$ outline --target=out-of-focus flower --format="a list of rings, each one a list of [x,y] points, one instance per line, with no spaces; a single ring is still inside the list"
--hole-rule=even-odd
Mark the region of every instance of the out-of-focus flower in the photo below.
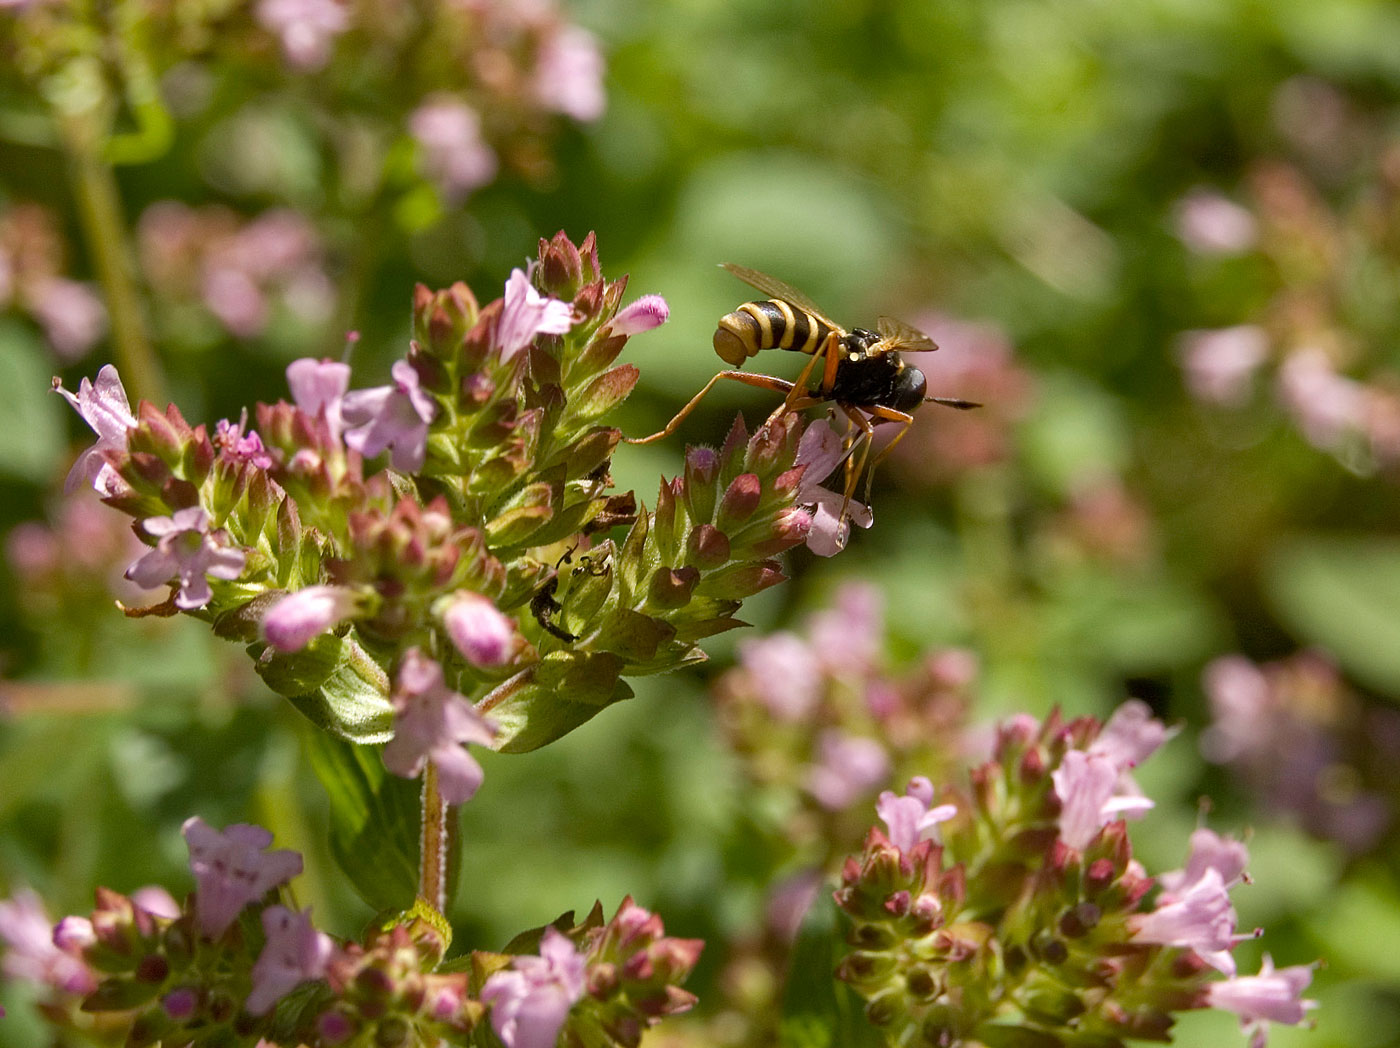
[[[1223,837],[1206,827],[1201,827],[1193,832],[1190,839],[1190,851],[1184,869],[1160,874],[1157,879],[1163,890],[1160,898],[1171,900],[1202,879],[1208,871],[1215,871],[1226,888],[1243,879],[1248,860],[1248,850],[1243,842]]]
[[[1116,709],[1089,748],[1088,753],[1106,757],[1122,771],[1138,766],[1175,734],[1177,729],[1168,728],[1163,722],[1155,718],[1147,704],[1138,700],[1128,700]]]
[[[324,585],[312,585],[290,594],[274,605],[262,619],[262,633],[271,645],[281,651],[290,652],[301,650],[317,636],[354,614],[357,604],[357,596],[353,590],[343,587]]]
[[[497,330],[497,342],[502,361],[508,361],[529,345],[538,334],[566,334],[572,325],[572,307],[569,303],[543,296],[534,288],[526,271],[516,268],[512,273],[506,284]]]
[[[876,668],[884,643],[883,603],[879,591],[872,586],[863,584],[846,584],[838,591],[831,608],[817,613],[811,617],[809,630],[811,652],[821,667],[835,675],[848,674],[858,676],[868,674]]]
[[[467,660],[479,667],[492,667],[502,665],[509,661],[519,647],[520,639],[513,620],[499,611],[489,597],[463,590],[450,598],[443,613],[443,622],[455,646]]]
[[[214,442],[225,459],[241,463],[247,462],[260,470],[266,470],[272,468],[273,462],[259,435],[247,427],[246,410],[243,417],[237,424],[224,418],[216,423]]]
[[[604,64],[595,39],[590,33],[576,26],[559,23],[541,42],[536,58],[534,93],[537,100],[544,107],[570,116],[579,121],[594,121],[603,114],[606,103],[602,80]]]
[[[927,778],[921,776],[910,779],[904,795],[897,795],[890,790],[880,793],[876,806],[878,817],[886,823],[889,841],[902,852],[910,852],[921,839],[938,840],[937,824],[955,817],[958,808],[952,804],[932,806],[934,792],[932,784]]]
[[[519,956],[513,960],[511,969],[495,973],[487,979],[481,993],[482,1002],[491,1004],[491,1026],[507,1048],[553,1048],[572,1007],[584,994],[586,960],[566,937],[553,928],[546,928],[541,940],[539,956]]]
[[[402,660],[392,701],[395,707],[394,736],[385,747],[383,757],[386,767],[395,774],[409,778],[419,776],[428,761],[432,760],[439,773],[439,791],[448,804],[463,804],[472,797],[481,784],[484,772],[466,749],[466,744],[489,745],[494,737],[494,729],[464,697],[446,686],[440,665],[416,649],[411,649]]]
[[[1278,391],[1281,401],[1294,417],[1307,440],[1321,450],[1335,450],[1346,436],[1363,429],[1366,403],[1365,388],[1361,383],[1337,373],[1326,353],[1317,348],[1308,347],[1289,353],[1278,371]]]
[[[1269,355],[1269,337],[1261,326],[1246,324],[1211,330],[1187,331],[1180,338],[1179,353],[1188,387],[1194,396],[1201,401],[1239,407],[1248,397],[1253,376]]]
[[[37,284],[32,293],[32,310],[36,320],[41,324],[52,347],[62,360],[71,362],[81,357],[103,336],[107,328],[107,312],[102,300],[89,285],[60,277],[55,277]]]
[[[261,826],[235,823],[222,832],[215,830],[198,817],[192,817],[184,823],[182,830],[190,851],[190,864],[197,886],[195,913],[199,930],[208,938],[217,939],[228,929],[247,905],[262,898],[269,891],[302,872],[302,856],[293,850],[264,851],[272,842],[272,834]]]
[[[9,900],[0,900],[0,940],[4,941],[6,948],[0,970],[7,979],[26,982],[53,989],[66,994],[85,995],[93,991],[98,983],[95,976],[78,954],[81,944],[75,935],[63,936],[64,940],[74,947],[71,953],[56,942],[56,930],[37,894],[27,889],[19,889]]]
[[[142,521],[142,530],[158,540],[156,546],[127,569],[126,577],[144,588],[154,588],[178,578],[179,584],[175,599],[176,606],[188,610],[203,607],[214,596],[207,577],[232,580],[240,577],[246,562],[246,554],[240,549],[229,548],[210,530],[208,513],[202,506],[195,506],[180,510],[169,517],[152,517]]]
[[[773,716],[781,720],[798,721],[804,719],[817,700],[821,674],[814,652],[804,641],[791,632],[779,631],[759,639],[741,641],[739,645],[740,664],[755,692]]]
[[[181,907],[166,889],[158,885],[147,885],[132,892],[131,901],[134,906],[154,916],[174,920],[181,916]]]
[[[842,439],[825,419],[818,419],[809,425],[801,437],[796,461],[804,470],[799,483],[797,503],[812,508],[812,522],[806,545],[817,555],[827,557],[833,556],[845,547],[852,522],[865,529],[873,524],[873,515],[868,507],[853,499],[848,501],[840,494],[820,486],[839,467],[844,455]]]
[[[252,1016],[263,1015],[279,1000],[302,982],[323,977],[334,950],[333,939],[312,927],[309,910],[298,912],[274,904],[262,912],[262,923],[266,936],[266,943],[251,971],[253,988],[244,1005]]]
[[[651,330],[666,322],[669,316],[669,307],[662,295],[650,294],[641,297],[619,311],[608,324],[612,333],[629,336]]]
[[[818,742],[818,763],[809,770],[807,788],[815,800],[829,811],[840,811],[850,806],[888,778],[891,770],[890,756],[876,739],[851,736],[835,729],[823,733]]]
[[[1275,971],[1271,958],[1265,954],[1259,974],[1252,976],[1238,976],[1208,985],[1207,994],[1210,1005],[1234,1012],[1240,1017],[1242,1027],[1250,1040],[1250,1048],[1264,1048],[1267,1042],[1267,1024],[1271,1021],[1295,1025],[1303,1021],[1308,1010],[1316,1007],[1316,1001],[1302,999],[1301,994],[1311,982],[1313,969],[1311,965],[1293,966]]]
[[[1243,254],[1253,248],[1258,241],[1258,224],[1252,212],[1216,191],[1198,187],[1178,201],[1174,209],[1175,233],[1186,247],[1197,254],[1224,256]]]
[[[65,494],[70,494],[83,482],[90,482],[99,492],[110,485],[104,482],[103,473],[115,475],[103,456],[108,449],[126,451],[129,432],[137,426],[125,390],[115,368],[109,364],[100,369],[95,384],[85,377],[81,381],[76,396],[56,384],[54,388],[63,396],[98,435],[98,442],[80,455],[68,473],[65,483]]]
[[[260,0],[255,12],[258,22],[279,38],[286,59],[293,68],[303,71],[314,71],[323,67],[329,60],[335,38],[350,28],[349,10],[337,0]]]
[[[428,427],[438,411],[435,402],[421,387],[417,370],[407,360],[398,360],[391,368],[393,384],[346,393],[341,401],[341,412],[346,427],[345,440],[347,445],[369,458],[387,449],[391,450],[390,462],[393,468],[405,472],[416,472],[425,462]]]
[[[434,96],[418,107],[409,117],[409,130],[421,149],[421,161],[425,175],[436,183],[449,199],[456,201],[493,180],[497,170],[496,155],[481,137],[481,121],[475,110],[465,103],[450,96]]]

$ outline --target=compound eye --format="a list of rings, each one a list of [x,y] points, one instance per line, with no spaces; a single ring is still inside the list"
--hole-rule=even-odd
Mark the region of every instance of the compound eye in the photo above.
[[[892,407],[899,411],[911,412],[923,401],[926,393],[927,383],[924,373],[916,367],[908,366],[900,373],[895,386]]]

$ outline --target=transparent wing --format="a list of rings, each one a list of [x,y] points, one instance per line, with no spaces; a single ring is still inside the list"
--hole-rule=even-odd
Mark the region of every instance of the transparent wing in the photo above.
[[[919,352],[932,351],[938,348],[931,338],[923,332],[900,320],[885,316],[879,316],[877,323],[877,331],[883,342],[894,343],[886,347],[887,351],[900,351]]]
[[[844,332],[845,328],[831,319],[805,294],[789,284],[761,271],[731,263],[723,263],[722,267],[741,280],[772,298],[781,299],[813,314],[833,329]]]

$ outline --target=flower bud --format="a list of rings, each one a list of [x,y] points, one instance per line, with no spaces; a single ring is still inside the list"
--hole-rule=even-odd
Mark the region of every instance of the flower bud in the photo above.
[[[735,525],[742,524],[751,517],[761,501],[762,491],[760,478],[755,473],[746,473],[738,476],[729,485],[720,501],[715,521],[719,527],[730,532]]]
[[[729,539],[720,529],[708,524],[699,524],[691,532],[687,541],[687,559],[702,568],[713,568],[721,566],[730,559],[731,548]]]
[[[503,665],[512,659],[517,647],[518,639],[514,621],[499,611],[488,598],[468,591],[461,591],[453,597],[443,614],[443,622],[454,644],[462,655],[475,665],[483,668]]]
[[[271,608],[263,618],[262,631],[269,644],[283,652],[293,652],[301,650],[317,636],[355,614],[358,602],[356,592],[344,587],[324,585],[312,585],[290,594]]]

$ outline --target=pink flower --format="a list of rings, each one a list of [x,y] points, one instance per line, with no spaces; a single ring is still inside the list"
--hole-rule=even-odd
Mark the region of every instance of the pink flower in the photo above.
[[[1238,406],[1248,397],[1252,377],[1269,355],[1269,340],[1266,331],[1257,325],[1239,325],[1218,329],[1186,332],[1181,338],[1179,353],[1189,390],[1199,400],[1229,406]]]
[[[391,449],[390,461],[393,468],[402,472],[415,472],[425,462],[428,427],[436,413],[436,405],[431,397],[421,389],[417,371],[407,360],[398,360],[391,368],[394,384],[346,393],[341,402],[341,412],[348,429],[345,435],[346,444],[367,457],[372,457],[387,448]]]
[[[531,283],[528,272],[517,268],[513,270],[505,286],[503,303],[497,326],[497,341],[502,361],[508,361],[528,346],[537,334],[565,334],[572,327],[572,305],[550,297],[541,296]]]
[[[177,577],[180,583],[174,602],[180,608],[188,610],[202,607],[213,598],[207,576],[229,580],[238,578],[247,562],[243,550],[225,547],[209,530],[209,517],[203,507],[195,506],[177,511],[173,516],[149,518],[142,522],[143,529],[158,540],[156,546],[127,569],[126,578],[144,588],[155,588]]]
[[[553,1048],[572,1007],[584,995],[586,960],[563,934],[551,927],[545,929],[540,945],[540,956],[517,956],[512,963],[512,969],[495,973],[486,980],[480,1000],[491,1005],[490,1017],[493,1029],[507,1048]]]
[[[1128,917],[1128,924],[1135,941],[1192,949],[1212,967],[1229,975],[1235,973],[1235,963],[1230,951],[1235,942],[1236,915],[1218,869],[1208,867],[1200,877],[1169,897],[1159,900],[1153,911]]]
[[[909,852],[922,839],[938,840],[937,824],[954,817],[958,811],[953,803],[931,807],[934,791],[931,782],[922,776],[911,779],[903,796],[887,791],[882,792],[877,801],[876,808],[879,818],[887,824],[889,841],[902,852]]]
[[[262,622],[263,635],[271,645],[281,651],[290,652],[301,650],[317,636],[356,613],[358,600],[355,591],[344,587],[324,585],[312,585],[290,594],[273,606],[265,615]]]
[[[497,171],[497,157],[482,139],[480,117],[470,106],[450,96],[435,96],[414,110],[409,119],[410,132],[419,145],[422,166],[427,177],[437,183],[447,198],[458,200],[469,192],[490,182]]]
[[[537,55],[534,83],[534,93],[537,100],[545,108],[568,115],[579,121],[593,121],[602,115],[606,102],[602,81],[604,64],[595,39],[590,33],[577,26],[562,24],[544,38]]]
[[[1254,976],[1238,976],[1208,985],[1208,1001],[1211,1006],[1235,1012],[1240,1016],[1242,1028],[1250,1038],[1250,1048],[1264,1048],[1267,1041],[1267,1022],[1277,1022],[1295,1025],[1302,1022],[1308,1010],[1317,1006],[1315,1001],[1301,999],[1301,994],[1311,982],[1313,965],[1299,965],[1275,971],[1270,957],[1265,954],[1259,974]]]
[[[391,699],[396,712],[393,737],[385,747],[383,757],[386,767],[395,774],[410,778],[418,776],[430,759],[438,770],[440,791],[447,804],[462,804],[473,796],[483,780],[483,770],[466,749],[465,744],[490,745],[495,729],[465,698],[445,685],[440,665],[414,648],[407,652],[400,667],[395,692]]]
[[[1070,847],[1081,850],[1091,842],[1103,826],[1118,817],[1140,814],[1154,805],[1147,797],[1116,795],[1121,769],[1106,755],[1073,750],[1065,754],[1060,766],[1051,774],[1055,792],[1062,805],[1059,821],[1061,839]]]
[[[1260,744],[1272,737],[1279,719],[1274,689],[1264,671],[1252,661],[1242,655],[1228,655],[1216,659],[1207,665],[1203,674],[1203,683],[1214,721],[1201,738],[1201,750],[1209,760],[1220,764],[1266,748]]]
[[[216,425],[214,443],[225,458],[240,463],[247,462],[262,470],[270,469],[273,463],[260,437],[255,431],[247,429],[246,410],[244,416],[237,424],[225,419],[220,420]]]
[[[58,277],[51,277],[41,282],[33,291],[32,307],[35,318],[45,330],[46,337],[58,356],[65,361],[72,361],[81,357],[100,339],[107,329],[107,312],[101,298],[86,284]]]
[[[779,631],[760,639],[740,641],[738,649],[740,662],[751,686],[770,713],[777,719],[792,722],[800,721],[810,713],[819,699],[822,677],[814,653],[803,640],[790,632]]]
[[[348,389],[351,371],[348,364],[324,359],[301,358],[288,365],[286,371],[288,385],[297,408],[308,415],[317,416],[323,411],[333,439],[339,440],[344,427],[341,411],[342,400]]]
[[[109,450],[126,451],[129,432],[138,425],[115,367],[109,364],[100,369],[95,384],[86,378],[82,379],[76,396],[56,384],[55,390],[63,396],[98,435],[98,443],[82,453],[72,467],[65,481],[65,494],[71,494],[84,480],[100,491],[111,486],[104,474],[115,475],[115,470],[105,461],[104,453]]]
[[[78,952],[82,944],[78,935],[62,935],[63,945],[56,941],[56,930],[46,913],[41,899],[31,890],[19,889],[10,900],[0,900],[0,937],[7,946],[0,968],[6,978],[51,988],[65,994],[86,995],[96,988],[97,980]]]
[[[284,849],[263,853],[272,842],[272,834],[261,826],[235,823],[222,832],[215,830],[198,817],[192,817],[183,824],[182,831],[190,851],[190,864],[197,886],[195,913],[199,929],[208,938],[217,939],[231,926],[245,906],[260,899],[270,890],[288,881],[302,871],[302,858],[297,852]]]
[[[651,330],[666,322],[669,316],[669,306],[661,295],[652,294],[643,296],[619,311],[608,324],[612,334],[629,336]]]
[[[467,660],[479,667],[493,667],[503,665],[511,659],[517,649],[519,640],[514,620],[500,612],[492,601],[482,595],[463,590],[450,598],[443,615],[443,622],[455,646]]]
[[[1208,871],[1214,870],[1227,888],[1243,879],[1248,860],[1248,850],[1243,842],[1220,836],[1208,828],[1200,827],[1190,837],[1190,851],[1184,869],[1159,875],[1157,880],[1164,890],[1159,899],[1173,900],[1202,879]]]
[[[1237,255],[1254,248],[1258,238],[1257,221],[1252,213],[1214,190],[1196,187],[1180,200],[1175,207],[1175,233],[1186,247],[1197,254],[1222,256]]]
[[[1129,700],[1116,709],[1088,749],[1088,753],[1108,757],[1120,771],[1126,771],[1139,765],[1177,732],[1152,716],[1150,707],[1139,700]]]
[[[311,924],[309,910],[297,912],[275,904],[262,912],[262,923],[266,936],[266,943],[251,971],[253,987],[245,1005],[248,1012],[255,1016],[263,1015],[280,999],[302,982],[323,978],[334,949],[330,936],[316,930]]]
[[[834,674],[866,675],[876,666],[883,648],[883,600],[877,588],[865,584],[847,583],[837,592],[832,609],[811,616],[810,625],[811,648],[820,664]]]
[[[829,730],[821,734],[818,744],[819,763],[810,769],[807,778],[807,790],[820,805],[830,811],[840,811],[850,806],[888,778],[891,771],[890,757],[884,747],[875,739],[854,737],[836,730]]]
[[[1305,438],[1320,450],[1333,450],[1346,435],[1363,428],[1366,408],[1366,391],[1362,384],[1337,373],[1327,355],[1321,350],[1309,347],[1290,353],[1278,371],[1279,398],[1296,420]]]
[[[801,437],[796,458],[796,465],[806,467],[800,479],[796,502],[800,505],[813,507],[812,525],[807,540],[808,549],[820,556],[831,557],[843,549],[849,535],[851,521],[866,529],[873,523],[873,516],[868,507],[853,499],[845,504],[846,514],[842,517],[843,495],[819,486],[842,462],[845,454],[841,438],[825,419],[818,419],[809,425]]]
[[[130,898],[134,906],[152,915],[172,920],[179,918],[182,912],[181,907],[166,889],[157,885],[148,885],[134,891]]]
[[[259,23],[280,38],[284,55],[291,66],[300,71],[314,71],[324,66],[330,58],[333,39],[349,28],[349,11],[336,0],[261,0],[255,14]]]

